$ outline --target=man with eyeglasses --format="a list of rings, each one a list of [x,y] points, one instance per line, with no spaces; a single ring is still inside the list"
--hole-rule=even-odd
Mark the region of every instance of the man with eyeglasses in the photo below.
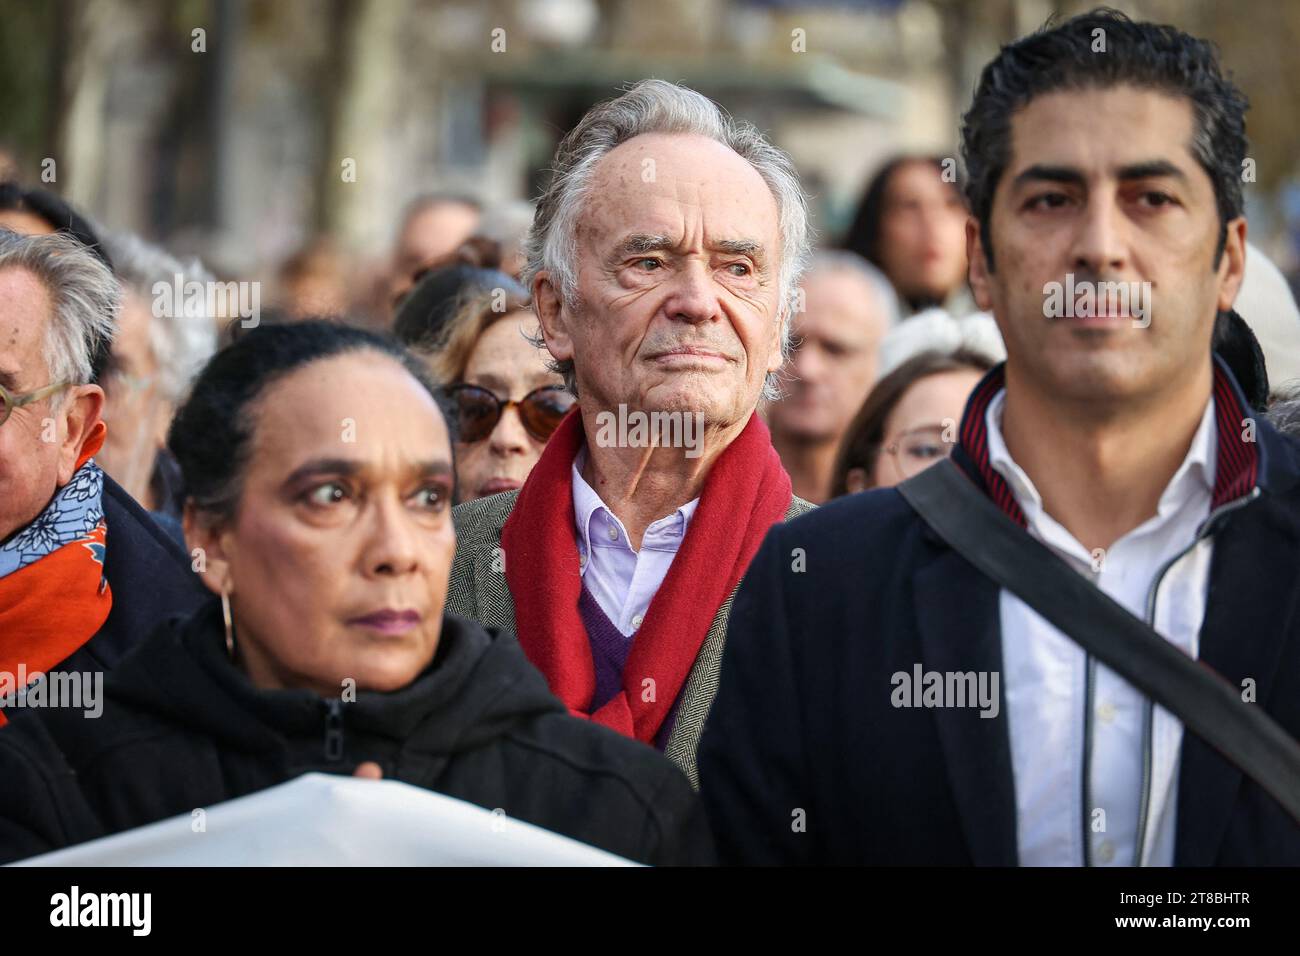
[[[0,669],[1,707],[17,703],[17,692],[36,676],[52,670],[94,672],[108,669],[162,618],[194,607],[202,595],[188,558],[126,493],[102,472],[92,458],[104,443],[103,391],[94,381],[106,362],[121,291],[109,268],[75,239],[62,235],[24,237],[0,228]]]
[[[560,422],[521,489],[465,503],[455,510],[458,546],[447,609],[517,633],[522,647],[570,711],[661,749],[694,781],[695,746],[714,691],[732,594],[768,527],[811,507],[796,497],[756,408],[784,359],[793,295],[808,248],[807,210],[792,162],[752,128],[732,121],[707,97],[667,82],[648,80],[589,112],[556,151],[556,175],[538,207],[524,273],[546,348],[579,405]]]

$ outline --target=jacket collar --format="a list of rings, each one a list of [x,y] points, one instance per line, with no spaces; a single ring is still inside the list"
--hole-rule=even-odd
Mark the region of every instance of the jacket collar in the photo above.
[[[1218,355],[1214,355],[1213,396],[1215,403],[1216,445],[1215,479],[1210,511],[1253,494],[1256,488],[1268,485],[1260,476],[1270,475],[1266,467],[1270,447],[1279,439],[1269,426],[1258,419],[1226,365]],[[1008,517],[1022,527],[1027,527],[1026,519],[1008,483],[990,462],[987,420],[988,406],[1005,386],[1005,365],[1004,361],[990,371],[975,388],[968,400],[959,429],[958,444],[953,453],[954,460]],[[1270,476],[1279,481],[1295,476],[1278,474]]]
[[[221,741],[225,745],[253,751],[285,749],[296,741],[323,741],[330,711],[336,703],[347,734],[387,738],[410,750],[446,755],[491,741],[518,723],[544,713],[564,711],[510,635],[487,631],[475,621],[444,613],[438,649],[432,664],[405,686],[391,692],[357,690],[354,699],[324,698],[309,689],[259,689],[227,657],[219,603],[212,599],[189,618],[173,618],[111,675],[107,685],[109,706],[124,705],[161,716],[168,723]]]

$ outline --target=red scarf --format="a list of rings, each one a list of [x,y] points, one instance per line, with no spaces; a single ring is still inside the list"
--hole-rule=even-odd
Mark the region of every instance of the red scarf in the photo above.
[[[17,678],[22,664],[30,680],[65,660],[98,632],[112,608],[112,593],[104,578],[103,553],[107,530],[104,520],[87,536],[69,543],[0,580],[0,671]],[[100,421],[87,440],[77,464],[79,470],[102,446],[107,429]],[[8,721],[0,712],[0,727]]]
[[[754,413],[742,433],[716,458],[685,537],[635,636],[623,671],[623,690],[592,714],[590,708],[596,684],[591,647],[579,610],[581,580],[572,491],[572,464],[584,441],[582,420],[576,406],[553,434],[527,480],[502,531],[501,543],[506,555],[506,578],[514,603],[518,638],[527,656],[546,677],[551,689],[576,716],[587,717],[645,743],[653,743],[684,685],[719,607],[741,580],[770,526],[784,519],[791,501],[791,484],[760,417]],[[653,695],[643,680],[653,679]]]

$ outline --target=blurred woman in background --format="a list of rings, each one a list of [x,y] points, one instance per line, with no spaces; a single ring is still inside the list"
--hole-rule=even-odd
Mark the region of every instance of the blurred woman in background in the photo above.
[[[887,275],[905,306],[905,316],[939,305],[957,318],[976,310],[968,289],[965,226],[968,214],[952,160],[939,156],[903,156],[890,158],[871,178],[852,223],[843,240],[842,247],[861,255]]]

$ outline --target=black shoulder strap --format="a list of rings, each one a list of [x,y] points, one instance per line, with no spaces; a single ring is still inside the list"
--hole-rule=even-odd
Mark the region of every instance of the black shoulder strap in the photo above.
[[[1059,630],[1169,712],[1267,791],[1296,821],[1300,823],[1300,745],[1260,707],[1243,703],[1239,690],[1205,664],[1192,659],[1070,567],[1050,549],[1012,522],[950,460],[942,461],[899,485],[897,490],[936,533],[980,571],[1017,596]]]

